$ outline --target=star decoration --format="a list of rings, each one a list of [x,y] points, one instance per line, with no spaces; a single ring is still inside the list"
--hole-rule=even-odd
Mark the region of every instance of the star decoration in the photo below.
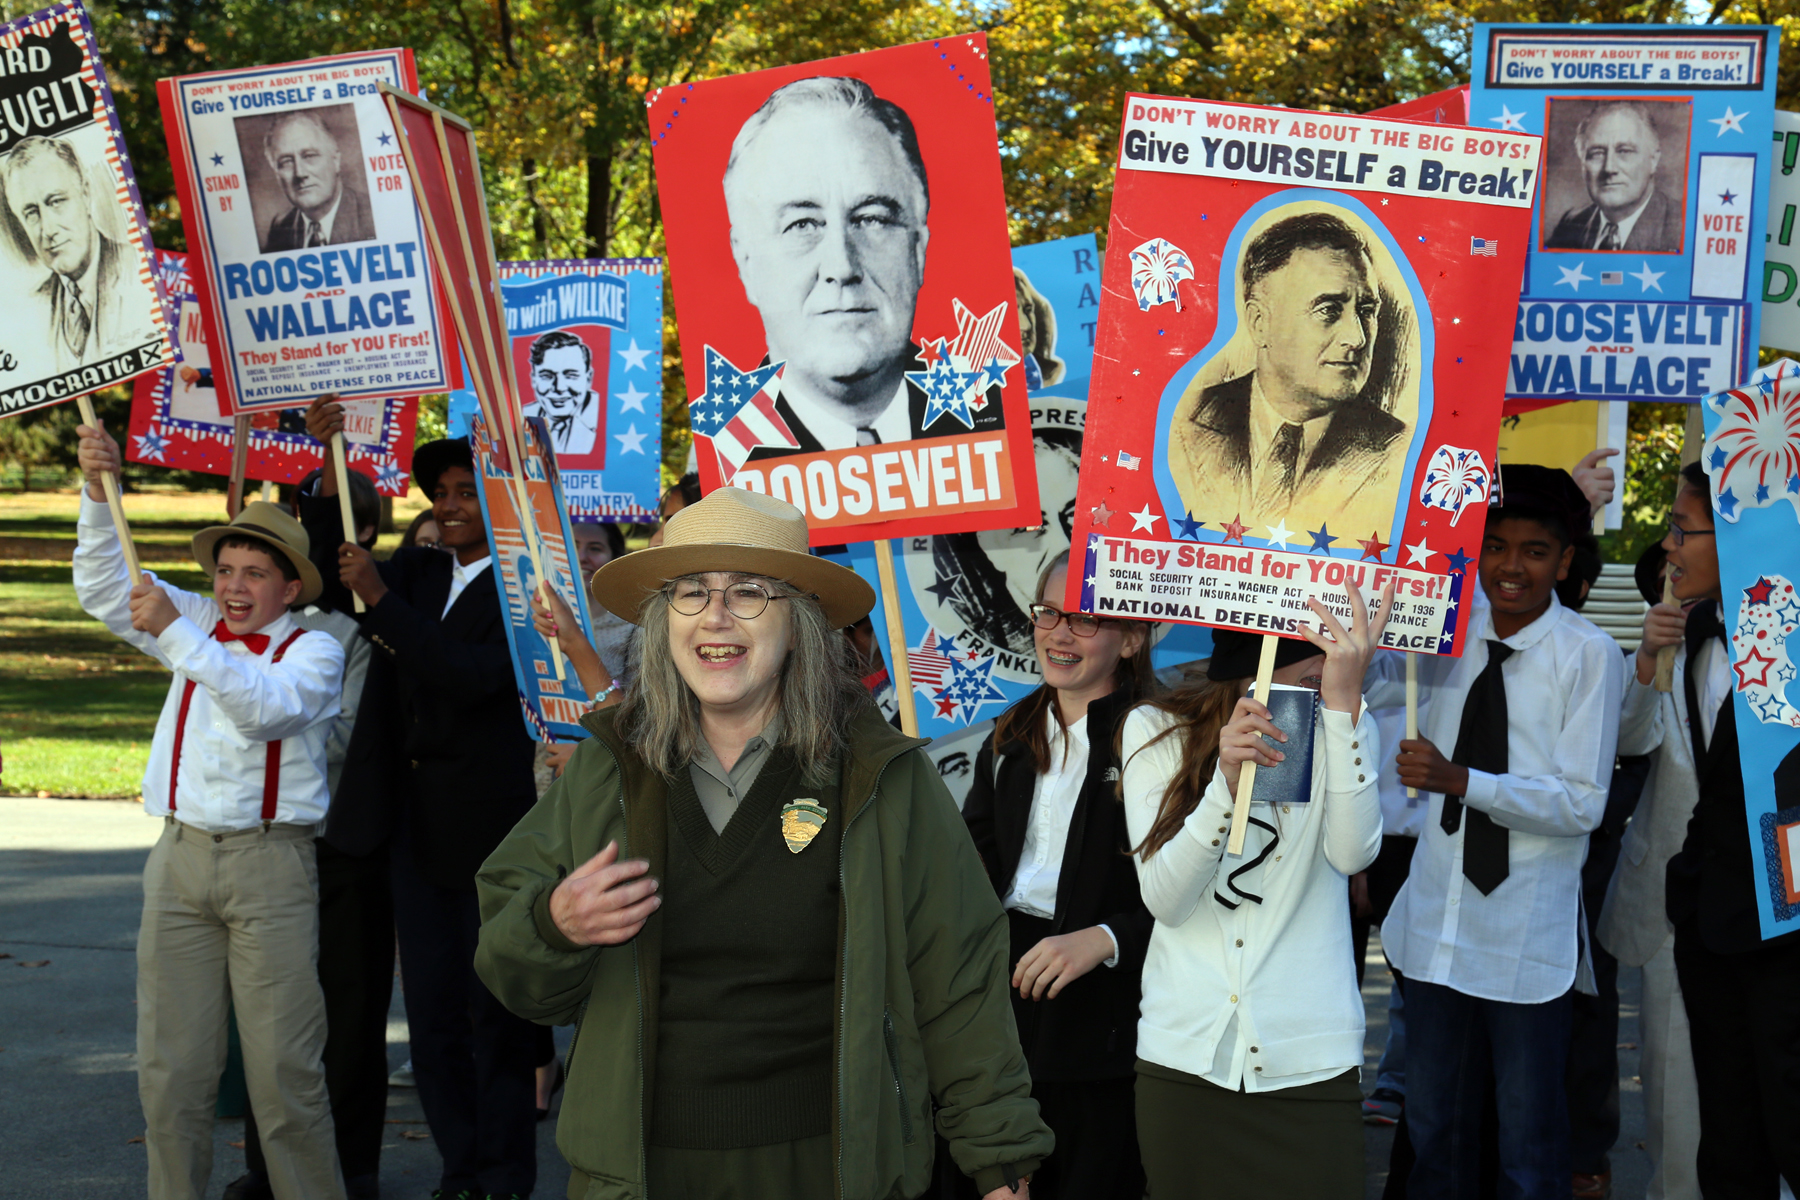
[[[1770,491],[1767,484],[1759,484],[1756,489],[1754,494],[1756,499],[1759,503],[1766,504],[1770,497]]]
[[[636,388],[634,383],[628,382],[628,386],[625,392],[614,394],[621,403],[621,412],[635,411],[640,413],[644,412],[644,401],[649,397],[649,393],[640,391]]]
[[[146,433],[137,437],[137,456],[140,461],[151,460],[160,462],[164,461],[163,457],[169,447],[169,441],[156,426],[152,425]]]
[[[1012,364],[1002,364],[998,358],[991,358],[987,366],[982,369],[980,387],[984,393],[991,388],[1004,386],[1006,373]]]
[[[1177,518],[1173,524],[1177,527],[1174,536],[1182,540],[1198,540],[1198,530],[1205,525],[1204,521],[1195,520],[1189,511],[1184,518]]]
[[[1328,533],[1327,523],[1322,522],[1319,530],[1309,532],[1309,536],[1313,539],[1309,552],[1324,551],[1328,553],[1331,545],[1338,539]]]
[[[377,483],[380,488],[391,493],[402,486],[406,478],[406,474],[392,458],[388,458],[377,466]]]
[[[625,370],[646,369],[646,359],[654,350],[650,348],[640,348],[633,337],[628,348],[616,351],[626,362]]]
[[[378,143],[384,147],[390,145],[392,140],[392,136],[388,131],[383,131],[378,136]]]
[[[1756,583],[1741,590],[1750,604],[1756,604],[1769,605],[1771,594],[1775,585],[1765,577],[1760,577]]]
[[[1766,723],[1774,722],[1779,719],[1782,707],[1780,699],[1771,692],[1758,702],[1752,702],[1752,707],[1756,710],[1760,720]]]
[[[1133,520],[1133,532],[1144,530],[1153,531],[1155,522],[1162,518],[1152,512],[1150,504],[1146,502],[1144,509],[1140,512],[1129,513]]]
[[[1501,129],[1509,130],[1524,131],[1522,120],[1527,114],[1523,112],[1514,112],[1507,106],[1503,104],[1503,112],[1501,116],[1489,119],[1498,124]]]
[[[905,377],[909,382],[919,386],[926,396],[926,408],[922,424],[927,427],[947,414],[972,431],[974,418],[970,402],[979,395],[978,383],[982,376],[980,372],[957,369],[949,355],[934,362],[923,372],[906,371]]]
[[[965,725],[973,723],[981,708],[989,703],[1006,700],[1006,694],[993,684],[991,677],[996,660],[990,657],[977,664],[965,659],[961,661],[952,659],[950,681],[935,693],[940,701],[949,700],[962,706],[960,716]]]
[[[1720,202],[1725,205],[1732,205],[1737,196],[1728,190],[1720,194]]]
[[[1732,518],[1740,501],[1735,497],[1734,490],[1728,486],[1723,492],[1718,495],[1717,500],[1719,511],[1728,518]]]
[[[1796,605],[1793,599],[1789,598],[1776,610],[1778,619],[1785,625],[1800,625],[1800,605]]]
[[[1753,646],[1744,658],[1732,664],[1739,677],[1738,690],[1742,691],[1752,686],[1768,688],[1767,678],[1768,669],[1775,664],[1777,660],[1761,653],[1760,649]]]
[[[1723,117],[1707,119],[1712,123],[1718,126],[1716,137],[1722,137],[1727,131],[1744,132],[1742,122],[1750,113],[1737,113],[1729,105]]]
[[[690,422],[695,434],[714,437],[737,416],[741,409],[773,379],[783,364],[773,363],[746,371],[740,370],[710,346],[704,346],[707,390],[690,404]]]
[[[213,166],[217,167],[223,165],[223,156],[216,152],[210,156],[210,160]]]
[[[1241,513],[1223,526],[1224,541],[1228,542],[1235,541],[1240,545],[1244,545],[1244,535],[1249,527],[1241,522]]]
[[[947,339],[939,338],[934,342],[928,339],[921,343],[919,358],[928,368],[946,357],[946,345]]]
[[[1660,293],[1662,290],[1659,281],[1667,271],[1653,271],[1647,261],[1643,260],[1640,271],[1628,273],[1634,278],[1639,280],[1641,289],[1645,291],[1654,290]]]
[[[1362,548],[1361,561],[1372,561],[1381,562],[1381,555],[1389,548],[1389,544],[1380,541],[1378,531],[1374,531],[1369,539],[1357,539]]]
[[[1569,285],[1578,292],[1580,284],[1589,281],[1593,278],[1586,275],[1582,264],[1578,262],[1574,268],[1558,267],[1562,277],[1553,286]]]
[[[1727,457],[1725,451],[1720,447],[1715,446],[1712,452],[1709,462],[1709,470],[1716,471],[1724,467]]]
[[[940,603],[947,604],[951,602],[958,589],[961,578],[960,574],[954,574],[947,576],[940,576],[936,582],[927,586],[923,590],[938,597]]]
[[[1109,528],[1109,521],[1116,514],[1107,508],[1104,501],[1090,509],[1090,520],[1093,525],[1103,528]]]
[[[624,434],[613,435],[615,439],[621,443],[621,454],[645,454],[642,444],[648,435],[637,431],[634,422]]]
[[[1408,556],[1408,566],[1428,567],[1428,561],[1432,554],[1436,553],[1429,548],[1426,539],[1422,538],[1419,543],[1406,545]]]
[[[1456,551],[1446,556],[1449,561],[1449,572],[1459,574],[1465,573],[1467,565],[1474,560],[1470,557],[1463,554],[1459,546]]]
[[[1276,526],[1266,526],[1269,536],[1266,540],[1269,546],[1273,547],[1286,548],[1288,542],[1294,537],[1285,525],[1285,519],[1282,519]]]

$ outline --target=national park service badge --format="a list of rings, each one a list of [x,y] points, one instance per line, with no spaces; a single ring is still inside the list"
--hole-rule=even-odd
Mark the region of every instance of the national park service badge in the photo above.
[[[808,846],[820,832],[828,819],[828,810],[814,799],[800,799],[784,806],[781,812],[781,827],[782,835],[791,853],[797,854]]]

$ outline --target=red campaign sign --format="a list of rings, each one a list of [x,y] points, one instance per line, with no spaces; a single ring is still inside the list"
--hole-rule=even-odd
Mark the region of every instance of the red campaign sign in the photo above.
[[[1032,441],[985,35],[972,34],[657,90],[648,97],[648,112],[701,482],[708,489],[727,483],[781,496],[805,510],[814,544],[1033,525],[1039,516]]]
[[[157,250],[154,267],[168,299],[174,334],[175,365],[135,379],[126,450],[128,460],[150,465],[229,476],[235,432],[234,417],[220,416],[207,322],[187,271],[188,256]],[[345,400],[347,463],[372,479],[380,493],[398,497],[408,493],[418,407],[408,399]],[[251,432],[245,477],[279,483],[296,483],[323,463],[325,448],[306,432],[301,409],[246,414]]]
[[[1126,100],[1073,540],[1086,551],[1086,570],[1071,577],[1068,603],[1083,610],[1298,637],[1310,597],[1347,616],[1346,582],[1372,600],[1392,581],[1397,594],[1385,644],[1419,652],[1459,654],[1492,477],[1511,334],[1512,298],[1518,295],[1541,139],[1402,121],[1135,95]]]

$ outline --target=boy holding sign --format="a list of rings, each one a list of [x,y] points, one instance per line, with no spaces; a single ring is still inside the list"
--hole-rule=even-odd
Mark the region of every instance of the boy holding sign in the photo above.
[[[228,1000],[237,1012],[251,1102],[260,1127],[274,1195],[284,1200],[342,1200],[344,1190],[321,1063],[327,1024],[318,975],[318,879],[314,837],[327,812],[326,748],[340,704],[345,653],[329,634],[302,629],[289,610],[317,599],[323,587],[304,530],[275,504],[250,503],[231,525],[205,529],[192,540],[195,558],[214,577],[212,598],[178,590],[151,577],[131,587],[118,536],[103,500],[103,477],[119,469],[119,448],[102,427],[82,425],[79,460],[85,480],[73,577],[84,610],[175,674],[157,726],[143,788],[146,812],[167,822],[145,868],[145,905],[138,945],[138,1066],[152,1200],[198,1200],[208,1188],[215,1093],[226,1056]]]
[[[1406,1121],[1417,1156],[1409,1188],[1412,1195],[1458,1194],[1476,1176],[1483,1088],[1496,1087],[1501,1168],[1521,1197],[1567,1197],[1572,1173],[1564,1087],[1574,987],[1592,990],[1591,967],[1581,939],[1580,874],[1589,832],[1602,820],[1614,756],[1624,664],[1611,638],[1556,600],[1555,587],[1570,569],[1573,535],[1589,522],[1587,501],[1567,472],[1536,466],[1502,465],[1504,505],[1490,509],[1479,561],[1480,596],[1471,614],[1467,649],[1460,659],[1421,657],[1420,737],[1400,743],[1400,782],[1429,794],[1430,811],[1407,878],[1382,928],[1382,943],[1406,987],[1408,1062]]]

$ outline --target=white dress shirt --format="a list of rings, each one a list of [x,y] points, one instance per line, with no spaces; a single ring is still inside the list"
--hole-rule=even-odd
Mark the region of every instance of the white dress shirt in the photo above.
[[[253,653],[243,641],[217,642],[211,634],[222,613],[212,598],[183,591],[145,574],[170,597],[180,615],[158,637],[132,628],[129,607],[130,582],[108,507],[82,493],[73,579],[82,608],[118,636],[175,672],[156,728],[143,787],[145,811],[152,816],[169,816],[171,769],[182,697],[188,679],[196,682],[189,704],[175,789],[175,817],[210,834],[260,827],[268,742],[281,740],[279,795],[273,821],[283,824],[317,825],[327,814],[327,746],[340,705],[345,658],[342,648],[329,633],[305,632],[291,643],[279,663],[272,662],[276,651],[300,626],[286,613],[259,631],[271,639],[262,654]]]
[[[1137,1048],[1140,1057],[1235,1091],[1269,1091],[1315,1083],[1340,1075],[1363,1062],[1364,1011],[1350,947],[1347,877],[1370,866],[1378,854],[1383,828],[1374,767],[1382,753],[1374,721],[1365,707],[1354,727],[1347,713],[1322,708],[1314,732],[1313,800],[1303,804],[1252,804],[1251,815],[1279,831],[1249,826],[1242,859],[1225,856],[1234,798],[1220,769],[1176,835],[1137,867],[1144,901],[1155,919],[1145,962]],[[1141,707],[1128,714],[1122,735],[1123,796],[1130,839],[1138,845],[1153,825],[1169,781],[1180,768],[1182,745],[1178,734],[1150,742],[1175,720],[1165,712]],[[1262,897],[1260,904],[1231,891],[1227,877],[1278,840],[1266,860],[1237,879],[1237,888]],[[1228,909],[1216,896],[1238,904]]]
[[[858,427],[835,412],[811,402],[787,395],[789,405],[818,443],[826,449],[854,448],[859,445]],[[888,404],[869,427],[884,444],[914,440],[911,423],[909,391],[904,379]]]
[[[1509,831],[1509,877],[1485,896],[1463,875],[1464,820],[1453,835],[1442,830],[1443,795],[1429,792],[1429,807],[1410,872],[1381,929],[1383,949],[1405,976],[1445,986],[1478,998],[1515,1003],[1541,1003],[1557,998],[1577,984],[1592,988],[1587,946],[1583,945],[1580,870],[1587,852],[1587,836],[1603,818],[1615,755],[1624,679],[1624,660],[1613,639],[1552,597],[1546,613],[1503,642],[1515,651],[1503,664],[1509,724],[1507,774],[1471,770],[1463,803]],[[1420,734],[1449,759],[1455,748],[1466,695],[1488,662],[1487,639],[1495,639],[1491,609],[1482,596],[1472,610],[1462,658],[1419,655]],[[1404,660],[1387,653],[1371,669],[1384,686],[1371,694],[1403,695]]]
[[[1617,241],[1619,249],[1623,249],[1655,193],[1650,189],[1632,213],[1617,223]],[[1609,220],[1600,210],[1596,209],[1596,221],[1590,249],[1599,249],[1604,237]]]
[[[483,572],[489,569],[492,559],[491,554],[466,565],[452,555],[453,570],[451,586],[440,619],[447,616],[457,600],[467,587]]]

